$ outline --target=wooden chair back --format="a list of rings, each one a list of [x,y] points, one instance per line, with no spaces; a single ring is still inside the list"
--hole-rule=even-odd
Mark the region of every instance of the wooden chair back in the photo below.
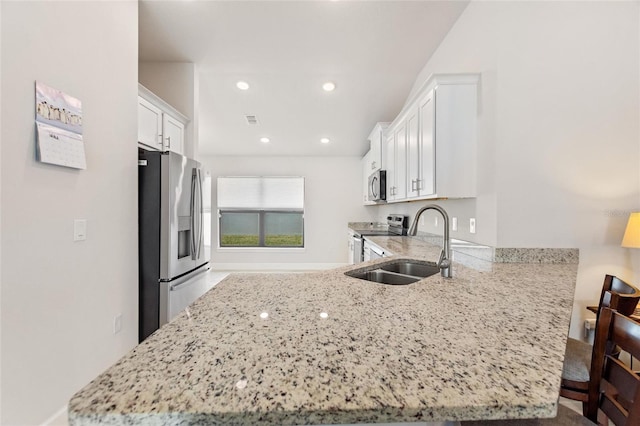
[[[640,324],[632,319],[613,310],[605,307],[601,311],[598,322],[591,366],[587,415],[590,420],[597,424],[598,410],[602,411],[616,426],[640,426],[640,377],[619,360],[615,354],[616,347],[640,360]]]
[[[606,307],[614,309],[623,315],[628,316],[634,313],[640,298],[640,290],[614,276],[606,275],[603,285],[600,298],[599,307],[599,311]]]

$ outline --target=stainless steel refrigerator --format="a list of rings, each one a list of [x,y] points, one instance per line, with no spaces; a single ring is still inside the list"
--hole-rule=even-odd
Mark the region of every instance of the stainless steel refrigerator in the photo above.
[[[207,271],[210,257],[209,244],[205,245],[204,207],[210,194],[203,193],[205,175],[199,162],[175,153],[139,150],[139,341],[142,341],[160,327],[171,320],[179,311],[199,296],[199,285],[194,284],[200,274]]]

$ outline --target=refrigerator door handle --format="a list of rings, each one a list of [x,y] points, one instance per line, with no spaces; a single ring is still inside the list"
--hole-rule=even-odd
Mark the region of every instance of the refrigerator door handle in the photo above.
[[[194,244],[195,250],[195,260],[199,259],[200,253],[199,240],[200,242],[200,230],[199,207],[199,194],[200,192],[199,169],[194,169],[195,179],[194,205],[194,221],[197,231],[194,236],[195,240]]]
[[[202,173],[200,169],[198,170],[199,194],[199,204],[200,226],[200,235],[198,247],[198,258],[202,257],[201,256],[201,251],[203,246],[204,228],[204,215],[203,196],[202,177]]]
[[[195,190],[193,194],[194,214],[194,225],[196,228],[197,232],[194,232],[194,260],[198,260],[200,256],[200,246],[199,248],[200,233],[199,205],[200,182],[199,181],[199,169],[195,168],[194,171],[195,186]]]
[[[191,257],[193,260],[197,259],[196,255],[195,238],[195,216],[194,218],[195,210],[195,201],[196,179],[196,169],[193,169],[191,184],[190,209],[190,224],[191,230],[190,235],[191,239],[190,243],[191,247]]]

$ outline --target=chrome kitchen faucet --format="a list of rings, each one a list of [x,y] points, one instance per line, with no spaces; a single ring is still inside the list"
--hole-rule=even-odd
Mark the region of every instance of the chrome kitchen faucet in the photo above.
[[[451,261],[450,237],[449,232],[449,218],[447,212],[440,206],[433,204],[425,206],[418,210],[407,235],[411,236],[415,236],[417,232],[419,218],[424,211],[429,210],[436,210],[441,214],[444,220],[443,248],[440,255],[437,265],[440,268],[442,277],[448,278],[452,278]]]

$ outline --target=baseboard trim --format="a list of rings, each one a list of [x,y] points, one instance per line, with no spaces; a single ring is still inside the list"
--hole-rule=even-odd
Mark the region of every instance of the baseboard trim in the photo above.
[[[41,426],[53,426],[68,425],[68,415],[67,411],[69,406],[65,405],[46,420],[42,424]]]
[[[332,269],[348,265],[348,263],[220,263],[212,262],[211,267],[214,272],[225,271],[249,271],[253,272],[260,271],[270,272],[281,271],[315,271]]]

